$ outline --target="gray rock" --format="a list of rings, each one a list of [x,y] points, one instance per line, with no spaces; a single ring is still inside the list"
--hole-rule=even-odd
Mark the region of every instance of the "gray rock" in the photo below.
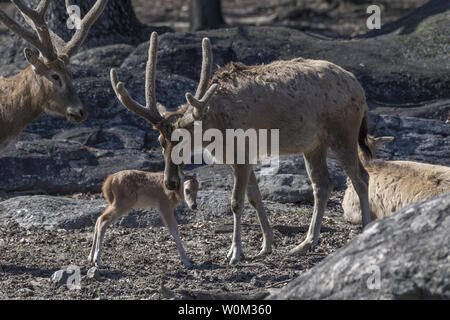
[[[139,169],[149,171],[161,171],[164,167],[164,162],[161,152],[157,150],[141,151],[145,144],[145,133],[136,130],[134,139],[131,132],[120,127],[104,130],[90,129],[66,132],[59,135],[53,140],[41,139],[11,143],[3,150],[0,159],[0,190],[11,192],[26,190],[42,190],[50,194],[67,194],[81,192],[100,192],[102,182],[109,174],[128,169]]]
[[[444,99],[436,101],[431,101],[419,102],[401,105],[395,104],[388,104],[372,102],[369,102],[369,109],[373,112],[377,114],[381,114],[404,118],[407,117],[412,117],[430,119],[440,120],[444,122],[446,121],[448,116],[450,113],[450,99]]]
[[[409,160],[449,166],[450,162],[450,126],[441,121],[420,119],[416,118],[401,118],[382,115],[372,115],[370,118],[371,134],[375,136],[395,136],[394,142],[381,148],[380,158],[391,160]]]
[[[258,178],[258,182],[263,199],[275,201],[283,203],[293,203],[303,201],[309,201],[313,200],[313,193],[311,183],[305,171],[305,175],[287,174],[279,174],[267,176],[261,176]]]
[[[363,233],[354,238],[344,247],[325,258],[322,262],[293,281],[277,293],[271,295],[268,299],[450,299],[450,293],[450,228],[450,192],[436,198],[423,201],[406,207],[391,216],[372,222]]]
[[[0,224],[6,224],[16,222],[23,228],[27,229],[32,228],[41,228],[49,230],[54,230],[63,229],[67,230],[84,228],[93,226],[97,216],[101,214],[106,207],[105,201],[99,200],[80,200],[74,199],[43,196],[36,196],[28,197],[18,197],[7,200],[0,203]]]
[[[21,227],[26,229],[33,228],[40,228],[50,230],[69,230],[87,228],[93,227],[98,216],[103,212],[107,205],[106,201],[102,200],[86,200],[49,196],[20,196],[0,202],[0,225],[7,225],[11,223],[16,223]],[[147,209],[145,210],[134,210],[129,214],[119,219],[113,226],[117,226],[131,228],[147,228],[151,226],[162,226],[164,225],[158,213],[155,209]],[[175,211],[175,215],[179,223],[184,223],[189,217],[190,209],[184,204],[177,207]]]

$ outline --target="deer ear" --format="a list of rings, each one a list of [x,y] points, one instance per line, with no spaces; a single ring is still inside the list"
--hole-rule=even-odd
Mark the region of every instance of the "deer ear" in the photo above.
[[[395,139],[395,137],[393,136],[381,136],[383,137],[378,137],[374,138],[374,141],[375,145],[377,148],[389,143],[393,142]]]
[[[32,65],[35,72],[39,74],[40,73],[41,73],[45,70],[45,66],[43,62],[39,59],[38,55],[32,50],[29,48],[25,48],[24,51],[24,55],[27,61]]]
[[[26,59],[31,65],[36,66],[37,62],[38,64],[39,59],[35,52],[29,48],[25,48],[24,51],[24,55]]]

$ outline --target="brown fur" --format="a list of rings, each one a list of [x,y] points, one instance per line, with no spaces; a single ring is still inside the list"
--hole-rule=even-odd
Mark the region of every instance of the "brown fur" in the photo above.
[[[77,52],[84,41],[92,25],[104,10],[108,0],[98,0],[81,21],[80,28],[76,30],[72,39],[67,43],[49,29],[45,20],[50,1],[46,0],[41,0],[34,10],[28,7],[21,1],[15,3],[25,20],[38,36],[14,21],[0,8],[0,21],[18,35],[27,41],[39,51],[39,56],[29,48],[24,49],[25,58],[31,65],[18,75],[7,79],[0,78],[0,148],[8,141],[17,137],[27,126],[44,112],[64,116],[73,123],[79,123],[87,119],[87,113],[73,86],[71,74],[67,67],[71,56]],[[66,1],[66,5],[70,5],[70,1]]]
[[[409,161],[386,161],[377,159],[370,161],[364,161],[365,167],[369,174],[369,201],[371,218],[374,219],[385,217],[401,209],[409,204],[429,198],[437,196],[443,193],[450,192],[450,167],[422,163]],[[345,193],[342,205],[344,210],[344,218],[351,223],[357,224],[361,222],[361,214],[356,194],[351,183],[352,182],[348,182],[348,187]]]
[[[165,164],[164,177],[166,188],[176,190],[180,183],[176,165],[172,162],[172,152],[179,143],[172,141],[171,134],[177,129],[186,129],[193,136],[195,121],[201,121],[203,131],[210,129],[221,132],[223,137],[227,137],[227,130],[268,130],[268,141],[271,141],[271,129],[279,130],[279,154],[303,154],[309,176],[313,185],[315,201],[313,216],[306,239],[290,252],[302,254],[315,247],[318,241],[323,215],[332,187],[326,163],[326,153],[330,147],[356,187],[361,204],[364,226],[370,222],[368,195],[368,175],[358,157],[358,146],[368,154],[368,128],[367,107],[364,91],[353,74],[330,62],[300,58],[287,61],[276,61],[266,65],[248,66],[241,63],[231,63],[218,70],[211,80],[212,51],[209,39],[203,39],[203,60],[200,81],[196,94],[186,93],[187,104],[178,108],[182,116],[175,121],[173,116],[165,120],[161,115],[156,101],[155,84],[157,36],[154,32],[151,37],[146,76],[147,106],[139,104],[129,96],[122,83],[118,82],[117,72],[111,69],[111,82],[117,96],[124,106],[150,122],[160,133],[159,141],[163,149]],[[234,220],[234,229],[231,248],[228,253],[231,264],[238,263],[242,254],[241,227],[240,221],[246,196],[257,212],[263,234],[262,254],[270,253],[273,240],[273,234],[264,207],[252,165],[257,159],[250,159],[247,147],[242,164],[230,164],[234,172],[234,184],[231,203]],[[226,159],[217,159],[218,154],[211,154],[220,163],[226,163]],[[238,151],[236,143],[232,155],[236,160]],[[210,141],[203,141],[203,148],[209,147]],[[227,143],[224,143],[223,155],[225,156]],[[257,147],[261,145],[258,141],[254,141]]]
[[[97,220],[95,227],[94,237],[89,260],[100,267],[101,251],[102,241],[107,228],[121,217],[127,214],[133,209],[137,209],[149,207],[155,208],[159,211],[160,215],[176,242],[179,250],[182,263],[189,267],[190,263],[185,255],[177,230],[177,224],[174,215],[174,210],[177,205],[184,201],[192,208],[196,208],[196,196],[198,189],[198,183],[194,176],[184,176],[184,182],[179,190],[171,191],[164,187],[164,173],[155,173],[133,170],[126,170],[108,176],[103,183],[102,190],[103,194],[109,205]]]
[[[287,61],[276,61],[267,65],[247,66],[241,63],[231,63],[218,70],[209,84],[217,84],[218,88],[208,105],[196,115],[194,108],[190,109],[175,123],[175,127],[179,127],[193,131],[193,126],[189,122],[189,118],[202,121],[203,130],[218,129],[226,136],[226,129],[279,129],[279,154],[304,154],[309,174],[314,188],[315,200],[314,216],[305,241],[291,251],[294,253],[304,253],[317,244],[323,213],[332,187],[326,164],[326,154],[329,147],[333,150],[349,177],[358,184],[360,198],[366,215],[363,224],[367,225],[370,220],[367,194],[368,174],[358,159],[358,145],[369,159],[367,106],[364,91],[353,74],[330,62],[298,58]],[[239,220],[242,213],[245,194],[250,189],[250,198],[257,211],[263,232],[263,254],[271,251],[272,233],[264,209],[255,179],[247,179],[254,175],[250,165],[232,165],[235,177],[232,199],[232,209],[235,219],[235,230],[229,256],[232,264],[238,262],[242,253]],[[166,170],[170,179],[176,174],[170,166],[171,142],[165,141],[166,146],[165,150]],[[205,141],[204,148],[210,143]],[[217,159],[223,163],[226,159]]]

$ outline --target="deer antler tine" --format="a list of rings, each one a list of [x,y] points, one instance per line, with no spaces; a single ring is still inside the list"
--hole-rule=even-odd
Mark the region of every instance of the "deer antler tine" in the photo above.
[[[138,102],[131,98],[123,83],[118,81],[117,72],[115,69],[111,69],[110,75],[111,79],[112,86],[115,92],[117,97],[122,104],[128,109],[153,124],[156,124],[161,120],[154,117],[154,115],[151,110],[142,105]]]
[[[202,65],[200,81],[195,96],[196,99],[201,99],[207,91],[209,83],[211,79],[213,58],[211,43],[208,38],[204,38],[202,44]]]
[[[186,94],[186,99],[190,105],[191,105],[196,109],[200,111],[201,111],[208,105],[209,101],[214,94],[218,88],[218,84],[213,84],[208,90],[205,94],[201,100],[198,99],[193,96],[189,93]]]
[[[48,9],[49,5],[53,0],[41,0],[41,1],[38,6],[36,10],[39,15],[42,16],[42,19],[45,19],[45,15]]]
[[[18,8],[22,15],[24,15],[31,19],[32,22],[40,26],[43,22],[39,14],[35,11],[30,8],[23,3],[22,0],[11,0],[12,3]]]
[[[4,11],[0,9],[0,21],[12,31],[24,39],[39,50],[42,48],[42,45],[37,37],[32,33],[23,27],[15,21],[8,16]]]
[[[40,41],[37,47],[43,56],[48,59],[52,61],[57,58],[57,54],[54,47],[52,43],[52,39],[49,31],[45,22],[45,13],[51,0],[41,0],[36,10],[33,10],[24,4],[22,0],[12,0],[12,2],[19,10],[27,22],[35,29],[38,34]]]
[[[156,80],[155,82],[156,74],[157,53],[158,45],[158,34],[154,31],[151,36],[149,49],[149,53],[148,61],[146,67],[146,82],[145,87],[146,101],[146,105],[150,112],[154,114],[154,118],[161,120],[162,119],[161,115],[158,110],[156,100]]]
[[[68,43],[65,49],[65,53],[70,57],[74,55],[79,49],[85,40],[91,27],[100,16],[105,8],[109,0],[97,0],[96,2],[90,10],[85,16],[82,20],[80,28],[75,33],[73,37]],[[71,3],[69,0],[66,0],[66,6]]]
[[[156,67],[157,57],[158,37],[157,33],[153,32],[151,36],[149,49],[148,56],[149,54],[148,61],[146,67],[146,97],[147,107],[151,108],[156,106],[155,85]]]

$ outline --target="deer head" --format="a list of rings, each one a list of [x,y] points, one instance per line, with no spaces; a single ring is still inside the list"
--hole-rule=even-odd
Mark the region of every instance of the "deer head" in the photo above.
[[[175,165],[171,158],[172,150],[180,142],[175,142],[171,140],[172,134],[176,129],[184,128],[192,132],[193,128],[194,122],[201,119],[203,110],[209,103],[217,88],[217,84],[210,85],[212,66],[212,53],[211,44],[208,38],[203,39],[203,61],[200,82],[194,97],[189,93],[186,94],[187,103],[179,107],[177,112],[167,112],[164,106],[156,102],[155,87],[155,80],[157,53],[158,39],[157,33],[153,32],[150,41],[149,56],[146,68],[146,87],[145,91],[146,99],[146,106],[142,105],[130,97],[122,82],[118,82],[117,73],[115,69],[111,69],[111,80],[113,88],[118,98],[125,107],[151,123],[154,129],[160,132],[159,140],[163,153],[165,161],[164,181],[167,189],[172,190],[178,189],[180,185],[180,180],[178,172],[179,166]]]
[[[197,195],[199,187],[199,185],[198,180],[197,180],[195,175],[191,176],[189,175],[185,175],[184,177],[183,190],[184,195],[184,199],[186,203],[190,209],[195,210],[197,207]]]
[[[26,59],[31,65],[36,78],[47,92],[47,102],[42,106],[43,111],[64,116],[70,121],[74,123],[79,123],[83,121],[87,118],[87,113],[74,87],[71,73],[68,68],[71,58],[79,49],[86,38],[89,31],[94,22],[98,19],[109,0],[98,0],[91,9],[81,21],[80,27],[75,33],[71,40],[67,43],[49,29],[45,20],[45,15],[52,0],[41,0],[39,4],[35,10],[31,9],[24,4],[22,0],[11,0],[23,16],[25,20],[32,28],[36,33],[31,32],[26,29],[6,15],[6,13],[0,9],[0,21],[4,23],[8,28],[25,40],[39,51],[39,55],[29,48],[24,49],[24,54]],[[66,6],[70,7],[70,0],[66,0]]]

